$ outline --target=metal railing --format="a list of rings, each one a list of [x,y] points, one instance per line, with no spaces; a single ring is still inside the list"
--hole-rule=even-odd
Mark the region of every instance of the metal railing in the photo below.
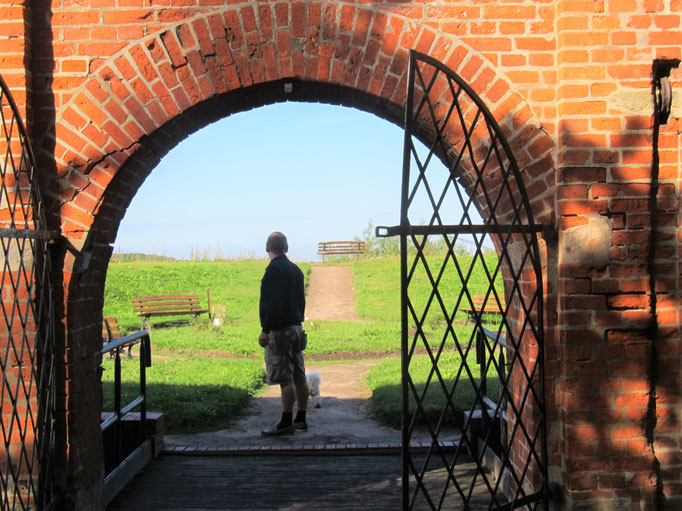
[[[139,407],[140,413],[140,444],[147,439],[147,423],[146,368],[151,367],[151,347],[149,335],[145,329],[107,343],[102,349],[102,356],[114,352],[114,409],[110,416],[101,422],[100,428],[105,435],[108,429],[113,428],[113,449],[108,452],[113,452],[113,457],[106,472],[107,477],[117,469],[125,460],[129,453],[124,447],[122,435],[123,431],[122,422],[123,417]],[[140,372],[140,395],[124,406],[121,404],[121,352],[136,343],[140,343],[140,354],[139,358]],[[107,447],[107,443],[105,438],[105,450]]]
[[[479,325],[476,335],[476,361],[480,368],[480,390],[479,395],[482,405],[483,435],[489,435],[493,421],[497,421],[501,431],[498,439],[488,438],[488,445],[492,447],[496,454],[500,455],[500,449],[506,448],[506,427],[508,420],[507,406],[508,398],[506,390],[508,382],[508,364],[505,355],[513,355],[509,358],[514,358],[515,348],[501,335]],[[488,392],[488,376],[489,372],[499,380],[499,396],[493,398]]]

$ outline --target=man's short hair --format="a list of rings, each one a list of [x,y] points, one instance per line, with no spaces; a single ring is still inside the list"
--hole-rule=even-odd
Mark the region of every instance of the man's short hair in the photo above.
[[[268,238],[266,242],[266,250],[267,252],[280,255],[281,254],[285,254],[288,250],[288,244],[286,236],[280,232],[273,232]]]

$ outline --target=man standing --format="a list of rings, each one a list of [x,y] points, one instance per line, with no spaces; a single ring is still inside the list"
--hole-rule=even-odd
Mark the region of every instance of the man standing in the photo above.
[[[259,311],[262,330],[259,336],[259,344],[265,348],[267,383],[271,385],[279,384],[281,389],[282,413],[280,422],[274,426],[260,431],[267,436],[293,434],[295,430],[307,431],[306,413],[309,394],[302,351],[307,343],[307,337],[302,328],[305,307],[304,280],[302,271],[287,258],[288,245],[286,237],[280,232],[273,232],[267,239],[266,248],[270,261],[262,278]],[[293,408],[296,401],[298,405],[297,414],[293,419]]]

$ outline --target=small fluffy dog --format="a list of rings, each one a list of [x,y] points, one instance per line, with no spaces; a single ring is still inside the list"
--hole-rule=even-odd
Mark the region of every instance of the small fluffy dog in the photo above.
[[[315,408],[320,408],[321,406],[320,383],[321,379],[319,373],[315,372],[307,373],[307,384],[309,388],[309,395]]]

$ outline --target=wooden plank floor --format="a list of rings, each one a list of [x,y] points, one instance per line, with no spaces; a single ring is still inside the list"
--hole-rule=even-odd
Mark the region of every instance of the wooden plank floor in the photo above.
[[[399,510],[401,506],[401,465],[399,455],[346,454],[342,455],[228,456],[187,456],[165,455],[155,460],[114,499],[107,509],[111,511],[158,510],[170,511],[181,510],[353,510]],[[474,481],[474,491],[469,497],[469,507],[465,506],[454,490],[448,492],[446,503],[441,509],[489,509],[489,495],[484,486]],[[433,469],[424,480],[426,485],[442,488],[445,477],[445,469]],[[466,464],[457,466],[458,480],[471,479],[472,467]],[[412,509],[430,509],[426,502],[418,499]]]

